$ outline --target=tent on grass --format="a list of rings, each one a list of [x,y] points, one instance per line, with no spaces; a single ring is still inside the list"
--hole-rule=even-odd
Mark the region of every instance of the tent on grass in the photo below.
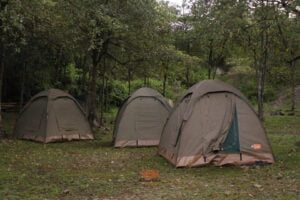
[[[161,94],[154,90],[149,88],[140,88],[131,95],[125,102],[120,109],[117,116],[114,131],[113,139],[115,147],[138,146],[154,146],[159,144],[159,142],[163,127],[171,109],[171,107],[168,102]]]
[[[69,94],[57,89],[51,89],[39,93],[30,99],[30,100],[24,107],[20,113],[15,127],[14,134],[17,138],[26,139],[47,143],[56,141],[73,140],[93,139],[94,137],[92,133],[91,128],[86,118],[84,111],[78,102]]]
[[[207,80],[194,85],[186,93],[172,111],[164,128],[159,146],[159,153],[177,167],[191,167],[209,164],[219,165],[225,165],[229,164],[236,165],[263,163],[274,163],[272,151],[267,139],[265,131],[260,121],[255,112],[246,98],[241,92],[229,85],[217,80]]]

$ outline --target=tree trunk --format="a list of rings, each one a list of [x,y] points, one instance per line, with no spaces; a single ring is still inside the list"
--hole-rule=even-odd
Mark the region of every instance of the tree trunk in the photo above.
[[[167,75],[165,72],[163,80],[163,96],[167,95],[166,94],[166,85],[167,79]]]
[[[54,64],[55,68],[55,72],[56,84],[59,84],[55,86],[57,87],[57,86],[61,87],[62,85],[62,79],[63,79],[62,77],[63,71],[61,62],[62,58],[62,48],[59,48],[57,51],[55,58],[54,56],[55,61]]]
[[[104,100],[105,84],[105,76],[106,75],[102,74],[102,78],[101,91],[100,106],[100,124],[103,125],[104,111]]]
[[[128,67],[128,96],[130,96],[131,92],[131,78],[132,74],[131,69],[132,68]]]
[[[268,48],[269,42],[267,29],[265,29],[262,31],[261,38],[261,45],[262,53],[259,66],[258,73],[257,93],[258,97],[258,114],[261,121],[264,121],[264,93],[265,77],[268,65]]]
[[[80,78],[80,84],[78,86],[80,93],[81,96],[86,90],[87,80],[87,76],[89,69],[86,65],[87,65],[86,56],[84,55],[82,59],[80,56],[79,60],[80,58],[79,64],[78,64],[80,68],[82,68],[83,71]]]
[[[62,87],[62,88],[66,88],[64,87],[68,84],[66,82],[67,72],[67,64],[65,63],[63,63],[62,79],[62,81],[61,79]]]
[[[166,66],[165,71],[163,77],[163,94],[165,97],[166,93],[166,86],[168,75],[168,66]]]
[[[89,123],[94,127],[100,127],[97,110],[97,89],[98,69],[99,65],[108,48],[109,40],[107,39],[103,44],[103,45],[98,47],[98,48],[93,50],[91,55],[92,59],[92,67],[89,72],[90,79],[89,82],[88,94],[87,101],[88,119]]]
[[[144,84],[144,87],[147,87],[148,85],[147,80],[148,76],[147,78],[148,75],[145,67],[144,72],[144,82],[143,80]]]
[[[20,96],[19,109],[21,110],[23,106],[24,102],[25,85],[26,79],[26,64],[24,61],[22,75],[21,85]]]
[[[101,96],[100,109],[101,109],[100,111],[101,115],[100,116],[100,122],[101,126],[103,124],[104,110],[104,100],[106,85],[105,87],[106,71],[106,66],[105,59],[103,65],[102,80]]]
[[[186,79],[186,86],[189,87],[190,87],[190,67],[188,66],[186,66],[186,71],[185,75]]]
[[[214,67],[212,71],[212,79],[214,80],[216,76],[217,72],[217,67]]]
[[[296,101],[295,86],[295,62],[290,62],[290,70],[291,86],[291,114],[294,115],[295,113],[296,105]]]
[[[264,116],[264,103],[263,105],[264,100],[263,95],[264,97],[264,73],[262,69],[259,69],[257,73],[258,75],[257,80],[258,78],[257,83],[257,94],[258,110],[258,115],[261,121],[262,120],[263,122]]]
[[[105,78],[105,88],[104,103],[104,109],[107,113],[108,109],[108,78]]]
[[[1,17],[0,19],[0,74],[1,72],[0,77],[0,135],[4,134],[3,133],[2,122],[2,92],[3,82],[5,66],[4,65],[4,57],[5,59],[4,52],[4,43],[3,34],[2,25],[3,23]],[[0,1],[0,10],[1,12],[5,10],[8,3],[8,1]]]
[[[4,52],[3,47],[1,44],[0,51],[0,74],[1,72],[0,77],[0,134],[1,136],[3,132],[2,123],[2,89],[3,85],[4,71],[5,67],[4,66]]]
[[[212,41],[210,41],[210,49],[208,57],[208,79],[211,79],[211,75],[213,68],[213,54]]]
[[[97,112],[96,114],[97,108],[97,98],[96,100],[97,86],[96,88],[97,83],[96,81],[98,77],[98,65],[99,63],[93,57],[93,64],[90,73],[90,77],[88,91],[87,102],[87,106],[88,120],[89,122],[92,127],[96,127],[99,126],[97,118]]]

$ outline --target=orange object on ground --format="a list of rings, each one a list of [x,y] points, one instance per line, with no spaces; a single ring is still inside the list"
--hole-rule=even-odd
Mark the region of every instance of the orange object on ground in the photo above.
[[[146,181],[157,181],[159,178],[160,174],[158,170],[144,170],[140,173],[141,179],[141,180]]]

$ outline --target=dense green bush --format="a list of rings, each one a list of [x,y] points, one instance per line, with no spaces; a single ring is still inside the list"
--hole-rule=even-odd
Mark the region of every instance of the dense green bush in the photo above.
[[[117,107],[121,106],[123,102],[127,99],[129,95],[128,94],[129,90],[128,88],[128,84],[126,81],[114,80],[108,84],[107,93],[108,91],[108,105],[111,107]],[[142,87],[148,87],[156,90],[161,93],[163,92],[163,85],[162,81],[155,79],[147,79],[146,81],[137,79],[131,82],[131,90],[130,92],[131,94],[138,89]],[[174,82],[169,82],[166,87],[166,97],[174,101],[180,97],[186,89],[181,86],[180,87],[180,82]]]
[[[108,83],[108,89],[107,87],[108,93],[109,99],[108,97],[109,103],[108,101],[109,106],[115,107],[116,106],[118,107],[122,105],[122,104],[126,99],[128,96],[128,87],[124,81],[114,80],[115,81],[111,81],[109,85]]]

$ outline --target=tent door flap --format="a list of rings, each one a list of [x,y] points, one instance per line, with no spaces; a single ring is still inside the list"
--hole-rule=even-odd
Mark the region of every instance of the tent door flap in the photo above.
[[[230,153],[240,152],[240,146],[239,135],[238,120],[236,108],[235,109],[233,113],[233,116],[231,124],[226,137],[224,143],[221,144],[221,151],[226,152],[232,152]]]

